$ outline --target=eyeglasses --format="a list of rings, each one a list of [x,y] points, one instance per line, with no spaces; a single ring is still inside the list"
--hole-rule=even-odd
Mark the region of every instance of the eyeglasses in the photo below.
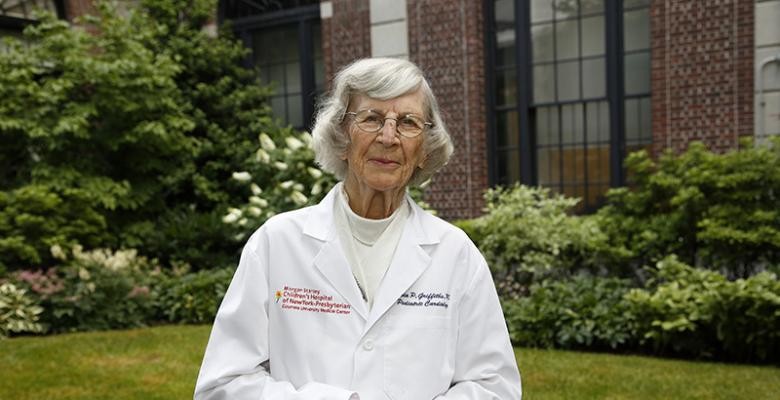
[[[389,118],[377,111],[369,109],[353,112],[346,112],[343,117],[349,116],[353,118],[358,128],[368,133],[376,133],[382,130],[387,119],[396,121],[396,131],[401,135],[408,138],[413,138],[418,136],[426,129],[433,127],[433,124],[425,121],[421,118],[413,114],[409,114],[395,118]]]

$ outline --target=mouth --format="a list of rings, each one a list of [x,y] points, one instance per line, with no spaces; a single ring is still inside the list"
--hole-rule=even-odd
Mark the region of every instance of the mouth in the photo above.
[[[387,166],[399,164],[399,163],[393,160],[385,158],[372,158],[368,160],[370,161],[381,165]]]

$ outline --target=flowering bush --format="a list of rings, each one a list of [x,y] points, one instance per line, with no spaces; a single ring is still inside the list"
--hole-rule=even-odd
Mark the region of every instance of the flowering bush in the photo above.
[[[13,275],[16,281],[27,288],[31,294],[37,296],[43,309],[41,319],[46,329],[52,332],[95,330],[143,326],[152,318],[154,310],[150,287],[153,282],[162,273],[154,261],[138,256],[136,250],[117,250],[98,249],[91,251],[85,251],[77,244],[68,252],[56,245],[51,248],[52,255],[62,262],[62,266],[44,271],[22,271]]]
[[[34,300],[29,297],[26,290],[16,287],[13,283],[5,282],[0,285],[0,340],[14,333],[38,333],[43,331],[43,327],[38,321],[43,308],[36,304]]]
[[[317,203],[336,182],[333,176],[322,171],[315,165],[311,135],[306,132],[299,133],[288,127],[275,141],[266,133],[261,133],[258,138],[259,145],[252,158],[246,164],[246,170],[233,172],[232,176],[233,180],[245,186],[247,190],[247,202],[236,207],[231,207],[223,218],[223,223],[244,227],[246,231],[240,234],[240,239],[261,225],[269,218],[278,213]]]

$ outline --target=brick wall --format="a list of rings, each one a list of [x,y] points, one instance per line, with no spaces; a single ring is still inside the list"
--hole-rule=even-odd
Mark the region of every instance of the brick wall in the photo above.
[[[357,59],[371,56],[371,47],[369,11],[369,0],[332,0],[332,18],[322,19],[322,40],[325,74],[329,88],[333,77],[340,68]]]
[[[482,1],[454,0],[407,0],[410,59],[421,67],[428,78],[440,104],[445,122],[455,143],[455,152],[448,166],[437,174],[426,191],[426,200],[439,211],[440,216],[450,219],[474,217],[480,214],[483,206],[482,193],[488,187],[485,94],[483,14]]]
[[[653,0],[651,4],[652,88],[653,149],[656,153],[669,147],[677,152],[684,150],[691,141],[700,140],[713,150],[722,151],[738,147],[738,137],[753,134],[753,41],[754,29],[753,0]]]
[[[94,14],[95,8],[93,4],[95,0],[64,0],[65,15],[66,19],[72,22],[74,18],[87,14]]]

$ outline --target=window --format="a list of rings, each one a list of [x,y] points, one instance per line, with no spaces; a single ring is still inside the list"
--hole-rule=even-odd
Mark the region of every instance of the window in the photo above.
[[[34,14],[36,10],[46,10],[55,13],[59,18],[64,18],[64,7],[62,1],[54,0],[0,0],[0,37],[11,36],[16,37],[20,37],[22,31],[26,26],[35,21]]]
[[[274,115],[284,123],[289,124],[298,129],[308,129],[312,119],[316,97],[324,90],[324,65],[322,51],[318,1],[267,1],[259,2],[239,0],[229,0],[220,3],[220,20],[230,19],[236,33],[252,51],[246,64],[258,68],[261,81],[273,87],[274,93],[271,99],[271,105]]]
[[[609,187],[623,184],[621,162],[626,151],[645,146],[651,142],[649,88],[650,52],[648,0],[627,0],[623,4],[598,0],[495,0],[487,2],[493,16],[489,31],[489,69],[493,77],[488,103],[491,108],[490,141],[494,156],[491,162],[491,179],[493,184],[507,184],[518,181],[528,184],[545,186],[567,195],[582,198],[581,209],[592,209],[600,203],[600,198]]]

